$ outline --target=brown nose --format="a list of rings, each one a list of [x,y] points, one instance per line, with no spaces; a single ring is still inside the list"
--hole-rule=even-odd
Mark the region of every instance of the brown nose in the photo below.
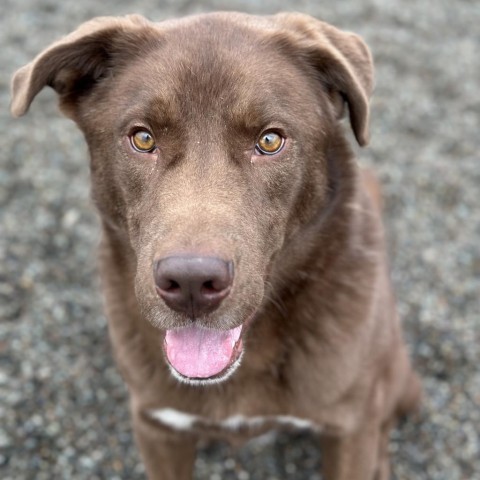
[[[187,314],[190,318],[194,319],[200,315],[208,313],[216,309],[224,298],[229,294],[233,280],[233,263],[214,257],[172,256],[156,261],[154,267],[154,276],[157,292],[169,307],[175,311]]]

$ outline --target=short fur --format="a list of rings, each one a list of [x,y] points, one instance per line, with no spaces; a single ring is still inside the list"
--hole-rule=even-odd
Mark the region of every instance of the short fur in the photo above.
[[[346,103],[354,135],[361,146],[368,142],[369,97],[374,84],[371,54],[361,38],[304,15],[293,14],[259,17],[233,13],[217,13],[154,24],[139,16],[95,18],[53,45],[16,73],[12,83],[12,114],[22,116],[37,93],[47,84],[58,92],[62,111],[77,122],[90,146],[93,195],[103,224],[101,261],[110,333],[117,361],[130,391],[134,430],[150,479],[173,480],[191,479],[196,441],[203,436],[247,437],[274,427],[311,425],[320,433],[324,477],[329,480],[388,480],[388,433],[397,416],[417,407],[420,385],[410,366],[394,304],[381,225],[379,188],[372,174],[360,171],[346,140],[341,120]],[[231,293],[216,310],[194,320],[207,327],[227,330],[244,323],[244,353],[241,366],[219,385],[185,384],[172,377],[163,353],[164,330],[187,325],[193,320],[169,308],[156,293],[152,269],[155,259],[176,254],[212,255],[234,262],[235,278]],[[284,149],[275,156],[261,156],[254,149],[260,133],[274,127],[286,138]],[[138,153],[131,148],[129,137],[138,126],[150,129],[159,147],[154,153]]]

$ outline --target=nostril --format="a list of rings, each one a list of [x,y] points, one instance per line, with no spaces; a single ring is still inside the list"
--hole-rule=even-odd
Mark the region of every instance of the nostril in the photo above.
[[[180,290],[180,285],[174,280],[167,280],[168,284],[163,290],[167,291],[172,293]]]
[[[222,294],[228,291],[231,287],[231,283],[221,280],[210,280],[204,282],[201,286],[200,293],[204,295],[208,295],[210,296],[215,295]]]
[[[208,282],[204,282],[202,286],[202,291],[205,293],[214,293],[218,291],[214,286],[213,283],[213,281],[206,281]]]
[[[163,274],[157,270],[155,273],[155,281],[157,290],[165,292],[169,292],[172,293],[181,289],[180,284],[175,280]]]

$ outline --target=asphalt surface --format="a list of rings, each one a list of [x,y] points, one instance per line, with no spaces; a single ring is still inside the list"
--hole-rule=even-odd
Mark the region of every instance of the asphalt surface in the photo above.
[[[362,0],[334,2],[280,1],[102,1],[2,0],[0,9],[0,349],[0,478],[7,480],[34,479],[142,479],[145,475],[132,439],[124,385],[113,364],[96,273],[95,252],[99,237],[98,221],[89,199],[87,150],[79,130],[59,114],[54,93],[46,90],[39,95],[27,117],[14,121],[8,114],[10,75],[50,43],[93,16],[140,13],[153,20],[211,10],[227,9],[263,13],[297,9],[363,35],[375,56],[377,85],[372,102],[372,144],[359,152],[360,163],[375,167],[383,185],[386,204],[385,220],[390,241],[392,272],[405,331],[416,367],[422,377],[426,394],[421,416],[400,426],[391,437],[394,479],[480,480],[480,206],[480,92],[480,3],[476,1]],[[319,453],[313,435],[300,433],[292,435],[272,434],[235,451],[220,443],[203,448],[196,465],[196,479],[318,480]]]

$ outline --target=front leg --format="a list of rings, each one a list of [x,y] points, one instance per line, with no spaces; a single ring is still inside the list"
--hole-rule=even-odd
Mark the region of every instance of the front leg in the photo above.
[[[373,423],[364,425],[361,429],[354,433],[344,437],[321,437],[321,449],[322,471],[325,480],[377,480],[379,444],[380,436],[380,428],[374,421]],[[381,478],[381,480],[389,480],[387,479]]]
[[[135,437],[138,446],[147,472],[147,476],[149,480],[191,480],[195,461],[197,440],[194,436],[186,434],[179,434],[162,429],[143,417],[142,413],[134,413],[132,418]]]

